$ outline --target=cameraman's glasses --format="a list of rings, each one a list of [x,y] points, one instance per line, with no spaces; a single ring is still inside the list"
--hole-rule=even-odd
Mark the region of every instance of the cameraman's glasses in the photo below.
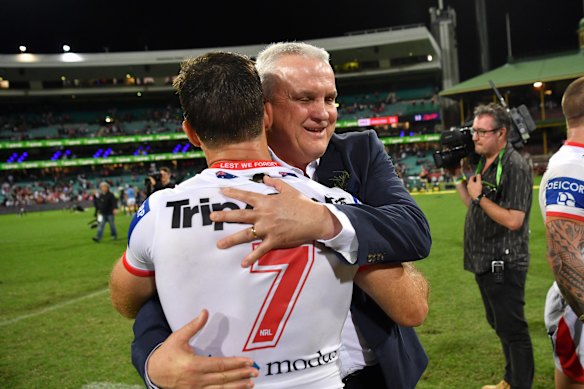
[[[498,128],[491,130],[480,129],[470,128],[470,132],[471,136],[474,136],[476,133],[480,139],[486,136],[486,134],[498,131],[501,129],[499,128]]]

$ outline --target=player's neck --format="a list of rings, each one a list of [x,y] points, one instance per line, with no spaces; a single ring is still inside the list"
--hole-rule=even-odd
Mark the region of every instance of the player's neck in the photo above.
[[[228,145],[224,145],[214,150],[205,150],[205,154],[208,166],[211,166],[217,163],[229,161],[265,160],[270,160],[272,159],[267,146],[267,143],[260,141],[249,141]]]
[[[573,142],[575,143],[584,144],[584,126],[580,127],[578,127],[568,128],[567,135],[567,141]]]

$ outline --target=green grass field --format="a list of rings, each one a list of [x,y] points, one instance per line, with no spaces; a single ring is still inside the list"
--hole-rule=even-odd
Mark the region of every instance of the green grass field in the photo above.
[[[51,211],[20,216],[14,215],[0,215],[0,351],[0,388],[75,388],[94,389],[99,388],[134,389],[142,387],[142,382],[130,363],[131,322],[115,312],[110,303],[107,286],[110,269],[125,247],[125,238],[111,242],[107,228],[102,243],[96,244],[90,239],[96,232],[88,226],[93,212]],[[462,240],[465,209],[455,193],[439,193],[429,195],[421,194],[414,197],[427,215],[432,229],[433,243],[431,255],[417,264],[431,283],[430,311],[428,320],[417,330],[430,358],[430,364],[417,388],[471,389],[498,382],[502,376],[504,363],[497,337],[486,323],[478,290],[472,274],[462,269]],[[550,345],[543,323],[544,299],[553,277],[545,259],[545,243],[543,226],[538,204],[534,202],[531,218],[531,262],[526,291],[526,312],[534,345],[536,368],[533,389],[548,389],[553,387],[553,365]],[[120,237],[124,237],[131,217],[120,215],[116,219]]]

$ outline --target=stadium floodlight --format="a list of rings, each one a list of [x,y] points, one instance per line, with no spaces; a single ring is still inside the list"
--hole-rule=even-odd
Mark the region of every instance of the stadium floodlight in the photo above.
[[[23,45],[21,45],[19,46],[19,50],[21,53],[25,53],[27,51],[27,47]]]
[[[71,47],[69,45],[65,44],[62,47],[63,51],[66,53],[70,51],[71,49]]]

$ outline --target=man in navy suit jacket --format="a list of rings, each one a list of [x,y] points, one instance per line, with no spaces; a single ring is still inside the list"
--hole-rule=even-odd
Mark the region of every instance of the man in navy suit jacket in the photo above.
[[[280,101],[270,98],[271,90],[266,87],[267,82],[263,79],[268,109],[274,109],[274,122],[271,130],[270,147],[286,162],[306,172],[308,163],[317,160],[317,165],[313,177],[324,185],[341,187],[359,198],[364,204],[358,206],[346,205],[335,205],[347,217],[355,230],[358,243],[356,257],[358,265],[368,265],[384,262],[406,262],[424,258],[429,254],[431,241],[428,223],[424,215],[405,188],[383,146],[373,130],[341,134],[333,134],[337,109],[329,106],[336,96],[336,89],[331,99],[327,93],[323,100],[326,107],[315,113],[307,114],[311,123],[321,121],[330,133],[330,138],[317,139],[323,149],[316,155],[310,155],[314,144],[302,144],[303,140],[280,135],[284,130],[276,130],[279,105],[286,106]],[[374,352],[385,379],[385,388],[405,389],[414,388],[427,366],[428,358],[413,328],[398,326],[391,318],[387,317],[365,293],[355,287],[351,308],[353,320],[368,344]],[[171,332],[158,302],[154,299],[145,304],[137,316],[134,326],[135,339],[132,345],[132,361],[140,374],[145,377],[146,360],[154,348],[165,340]],[[315,97],[318,93],[302,90],[288,92],[291,103],[299,106],[324,104]],[[257,234],[267,242],[270,231],[263,231],[258,228]],[[296,146],[304,147],[310,151],[299,151]],[[296,81],[289,89],[293,89],[301,83]],[[306,130],[300,126],[300,137],[305,136],[301,132]],[[298,162],[299,157],[307,157]],[[334,90],[334,75],[332,85]]]
[[[421,259],[428,255],[431,243],[429,229],[426,218],[405,188],[382,144],[374,131],[354,132],[333,135],[316,171],[318,181],[330,187],[339,171],[348,172],[349,176],[345,189],[363,201],[363,206],[355,207],[346,205],[338,206],[349,218],[355,229],[359,244],[357,262],[361,265],[383,262],[407,261]],[[398,326],[358,287],[354,287],[351,309],[353,319],[369,345],[374,351],[383,373],[388,388],[414,388],[427,366],[428,358],[413,328]]]

